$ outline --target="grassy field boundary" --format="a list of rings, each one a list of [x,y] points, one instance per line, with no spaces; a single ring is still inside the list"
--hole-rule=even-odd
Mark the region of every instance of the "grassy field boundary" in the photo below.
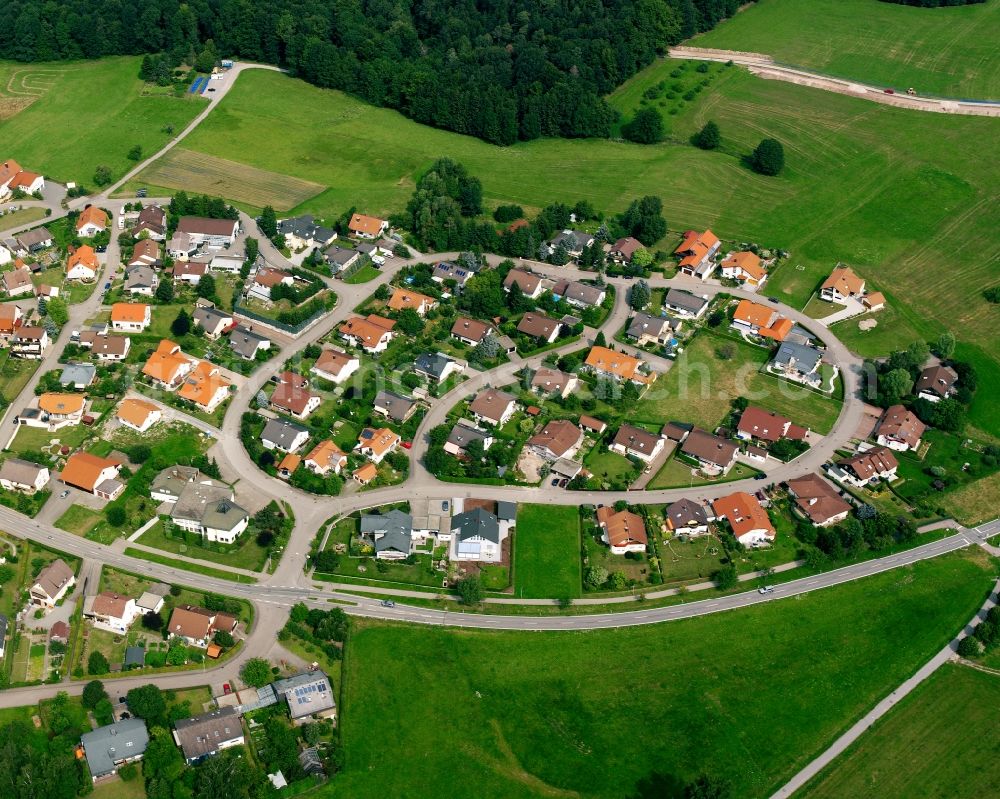
[[[127,547],[124,552],[125,555],[150,561],[163,565],[216,578],[238,583],[257,583],[256,578],[217,569],[191,562],[178,560],[131,547]]]

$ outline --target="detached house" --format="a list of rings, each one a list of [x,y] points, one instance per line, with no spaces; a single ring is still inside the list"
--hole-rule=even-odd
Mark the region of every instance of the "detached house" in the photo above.
[[[14,297],[34,293],[34,287],[29,270],[25,269],[15,269],[15,270],[2,273],[2,279],[5,293],[9,297]]]
[[[848,299],[854,297],[859,298],[864,295],[865,281],[854,273],[850,267],[837,267],[822,285],[819,296],[823,300],[842,303]]]
[[[452,517],[451,524],[452,538],[454,542],[454,560],[471,560],[483,562],[499,562],[502,558],[502,541],[504,537],[499,520],[494,514],[479,506]]]
[[[111,501],[115,499],[124,491],[125,485],[118,479],[120,466],[118,462],[82,451],[78,451],[69,456],[59,477],[63,483],[77,488],[97,497]]]
[[[674,313],[682,317],[699,318],[703,315],[709,306],[708,298],[698,296],[686,291],[670,288],[664,298],[664,307]]]
[[[373,410],[391,420],[401,423],[409,419],[417,409],[417,402],[412,399],[387,390],[382,390],[376,396],[373,402]]]
[[[216,632],[223,631],[231,634],[235,631],[239,621],[231,615],[190,605],[185,605],[174,608],[167,626],[168,636],[181,638],[189,645],[203,648],[207,647]]]
[[[705,506],[688,498],[682,498],[667,507],[664,512],[668,528],[675,533],[693,536],[708,534],[710,518]]]
[[[457,457],[464,456],[471,443],[477,441],[481,443],[485,452],[495,441],[490,433],[468,421],[463,419],[458,421],[453,427],[443,447],[444,451]]]
[[[517,332],[536,339],[547,344],[553,343],[558,337],[562,323],[538,313],[529,312],[523,315],[517,326]]]
[[[215,307],[213,303],[201,299],[195,309],[191,320],[203,330],[207,338],[215,341],[235,326],[235,319],[230,313],[224,312]]]
[[[15,303],[0,303],[0,339],[7,341],[11,338],[22,323],[23,312],[20,306]]]
[[[141,264],[129,267],[126,272],[124,287],[124,291],[133,296],[140,295],[151,297],[159,283],[159,279],[155,271],[149,266]]]
[[[225,749],[245,744],[245,739],[239,713],[234,707],[225,707],[196,716],[176,721],[174,725],[173,737],[176,744],[181,748],[185,761],[189,765],[193,765]]]
[[[196,362],[183,354],[178,344],[165,339],[160,341],[156,350],[151,354],[143,368],[142,373],[150,379],[153,384],[168,391],[173,391],[177,389],[194,367]]]
[[[926,426],[916,416],[913,412],[900,405],[893,405],[885,410],[875,429],[875,436],[878,444],[894,450],[903,451],[919,448]]]
[[[562,299],[571,305],[580,308],[586,308],[600,305],[607,295],[604,289],[577,281],[561,281],[552,288],[553,295],[557,300]]]
[[[958,380],[958,375],[950,366],[940,365],[930,366],[922,371],[916,382],[914,390],[918,397],[934,403],[952,396],[955,392],[955,385]]]
[[[618,454],[635,457],[648,464],[652,462],[662,451],[666,441],[661,437],[645,430],[628,424],[622,424],[616,434],[612,442],[609,446],[609,450]]]
[[[527,271],[519,269],[511,269],[508,273],[504,281],[503,286],[506,291],[510,290],[516,283],[524,295],[532,299],[537,299],[543,292],[543,281],[541,277]]]
[[[251,329],[238,324],[233,330],[229,338],[230,347],[234,353],[244,360],[251,361],[255,360],[259,353],[269,351],[271,343],[270,339],[256,333]]]
[[[126,398],[121,404],[116,412],[115,418],[123,425],[141,433],[145,432],[161,420],[162,412],[158,405],[145,400],[133,398]]]
[[[278,384],[271,396],[270,403],[272,408],[300,419],[304,419],[321,405],[322,397],[309,390],[309,380],[302,376],[286,370],[276,377]]]
[[[16,458],[7,458],[0,467],[0,487],[8,491],[15,491],[31,495],[42,489],[49,482],[50,472],[46,467],[24,460]]]
[[[336,349],[324,348],[309,372],[321,379],[340,385],[350,378],[360,367],[360,359]]]
[[[678,267],[680,273],[706,280],[716,268],[714,258],[721,245],[719,240],[709,229],[701,233],[696,231],[690,230],[684,233],[682,243],[675,249],[674,254],[680,256]]]
[[[198,408],[207,413],[211,413],[223,402],[228,398],[232,384],[222,376],[220,368],[208,361],[200,361],[188,374],[184,379],[177,392],[178,396],[195,404]]]
[[[349,232],[354,236],[358,238],[369,239],[377,239],[383,234],[388,231],[389,225],[387,221],[355,212],[351,218],[348,225]]]
[[[781,373],[787,378],[808,384],[818,386],[822,380],[818,370],[822,360],[822,353],[814,348],[800,343],[786,341],[781,344],[770,364],[770,368]]]
[[[133,622],[142,613],[137,607],[134,598],[124,596],[113,591],[104,591],[99,594],[85,597],[83,608],[83,617],[91,621],[95,628],[118,634],[125,634]]]
[[[805,429],[792,423],[789,419],[755,406],[748,406],[742,413],[738,424],[736,433],[737,437],[746,440],[755,440],[772,443],[784,438],[795,440],[804,440],[807,434]]]
[[[132,267],[141,266],[151,267],[159,264],[160,260],[160,254],[159,245],[153,238],[138,240],[133,249],[133,253],[126,266]]]
[[[283,236],[286,244],[293,251],[305,248],[323,248],[338,237],[335,230],[318,224],[312,215],[305,215],[297,217],[281,220],[278,224],[278,233]]]
[[[89,331],[80,334],[80,347],[90,348],[93,355],[98,361],[123,361],[127,357],[131,347],[131,341],[127,336],[119,335],[111,335]]]
[[[149,737],[145,722],[141,719],[133,717],[84,733],[81,737],[81,746],[87,762],[88,769],[94,783],[114,775],[122,765],[142,759],[149,742]]]
[[[324,440],[315,446],[305,457],[303,463],[306,468],[321,476],[325,476],[331,471],[336,474],[340,474],[341,470],[347,465],[347,456],[332,440]]]
[[[140,239],[144,233],[152,240],[160,242],[165,240],[166,226],[166,212],[160,207],[156,205],[150,205],[139,212],[136,223],[130,231],[133,238]]]
[[[740,332],[773,339],[780,342],[786,338],[794,325],[791,321],[782,317],[774,310],[766,306],[760,305],[744,299],[739,302],[733,316],[732,327]]]
[[[528,440],[527,446],[544,458],[550,461],[562,458],[571,459],[576,455],[583,440],[583,431],[576,425],[566,419],[557,419],[549,422],[536,434]]]
[[[733,442],[699,429],[695,428],[687,436],[681,448],[683,454],[697,461],[702,470],[711,474],[727,474],[735,462],[739,449],[738,445]]]
[[[112,329],[118,332],[142,332],[148,327],[151,321],[151,306],[143,303],[114,303],[111,309],[111,323]]]
[[[630,262],[635,252],[644,246],[638,240],[632,237],[625,237],[618,240],[612,245],[608,255],[615,264],[624,264]]]
[[[874,447],[838,462],[839,469],[831,469],[830,474],[836,479],[860,487],[869,485],[880,480],[888,482],[895,480],[898,467],[898,461],[891,451],[885,447]]]
[[[637,313],[631,320],[626,331],[626,336],[640,347],[648,344],[665,345],[671,341],[680,331],[682,327],[681,321],[664,316],[655,316],[644,313]]]
[[[468,282],[477,272],[477,268],[473,267],[468,267],[448,262],[438,262],[434,267],[432,274],[432,280],[438,283],[443,283],[448,280],[454,280],[458,289],[464,288]]]
[[[477,422],[484,423],[495,426],[502,426],[512,417],[517,408],[516,397],[500,390],[490,388],[479,393],[468,407]]]
[[[76,222],[76,231],[78,236],[82,238],[90,238],[107,229],[109,222],[108,214],[100,208],[94,205],[88,205],[79,215]]]
[[[265,449],[287,452],[294,452],[301,448],[309,439],[309,431],[305,428],[282,419],[271,419],[266,424],[261,434],[261,440]]]
[[[100,269],[99,261],[93,248],[88,245],[82,245],[74,249],[71,248],[66,267],[66,280],[75,280],[91,281],[95,280]]]
[[[234,243],[239,229],[239,221],[235,219],[219,219],[189,216],[184,216],[179,219],[176,234],[186,235],[192,244],[196,246],[203,244],[215,248],[220,248]]]
[[[745,492],[736,492],[713,501],[712,506],[716,517],[728,521],[735,537],[745,548],[773,542],[776,536],[776,532],[767,513],[760,505],[753,496]]]
[[[796,509],[816,526],[823,527],[838,523],[847,518],[852,506],[839,494],[837,490],[817,474],[809,474],[787,482],[789,494],[794,498]]]
[[[617,380],[627,380],[641,386],[645,386],[655,381],[656,377],[655,373],[646,372],[646,363],[639,359],[623,353],[616,352],[606,347],[594,346],[589,352],[584,365],[597,374]]]
[[[9,351],[12,356],[32,360],[39,360],[43,358],[51,342],[47,332],[44,328],[37,326],[23,326],[17,329],[9,339]]]
[[[531,389],[534,393],[544,396],[556,395],[564,398],[573,392],[578,384],[578,380],[574,375],[565,373],[548,367],[539,367],[534,374],[531,381]]]
[[[370,353],[378,353],[384,351],[394,336],[393,328],[396,321],[370,313],[366,318],[352,317],[339,327],[340,335],[352,346],[358,346]]]
[[[17,235],[14,240],[16,244],[16,248],[15,252],[20,255],[26,255],[38,252],[53,246],[53,238],[51,233],[43,226]]]
[[[44,178],[39,174],[23,170],[16,160],[10,159],[0,164],[0,199],[4,199],[19,189],[28,194],[32,194],[44,188]]]
[[[766,280],[767,275],[761,264],[761,259],[755,253],[748,251],[742,251],[729,254],[721,263],[721,272],[723,277],[735,280],[746,286],[757,288],[763,285]]]
[[[387,307],[392,310],[397,312],[408,309],[413,309],[420,317],[425,316],[428,311],[437,306],[437,302],[434,298],[402,288],[395,288],[387,303]]]
[[[602,531],[602,540],[609,545],[612,554],[621,555],[628,553],[640,553],[646,551],[648,539],[644,522],[641,516],[626,510],[616,512],[612,506],[600,506],[596,513],[598,523]]]
[[[29,589],[30,602],[32,606],[51,609],[63,598],[76,582],[73,570],[61,559],[56,559],[42,568]]]
[[[272,289],[279,285],[294,286],[294,278],[292,274],[279,269],[268,267],[262,267],[254,274],[251,285],[247,293],[248,299],[255,299],[264,303],[271,303]]]
[[[492,335],[496,336],[496,331],[493,325],[461,316],[456,319],[451,329],[451,336],[470,346],[476,346],[488,335]]]
[[[374,429],[366,427],[359,436],[359,440],[356,446],[360,453],[376,464],[381,463],[385,456],[396,450],[401,442],[401,438],[389,428]]]
[[[461,373],[464,369],[464,364],[451,358],[438,351],[437,353],[424,353],[415,360],[413,367],[415,373],[431,381],[440,383],[446,381],[452,374]]]

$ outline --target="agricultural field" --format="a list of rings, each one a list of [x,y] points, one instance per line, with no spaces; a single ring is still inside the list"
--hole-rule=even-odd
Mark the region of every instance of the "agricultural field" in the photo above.
[[[1000,7],[997,3],[928,9],[895,5],[872,0],[760,0],[730,20],[686,43],[695,46],[767,53],[778,61],[864,82],[903,89],[914,87],[920,93],[972,99],[1000,99],[1000,56],[995,45],[1000,27]]]
[[[365,622],[354,631],[345,671],[342,726],[346,756],[344,770],[326,792],[358,798],[405,794],[409,786],[419,785],[426,794],[455,797],[622,796],[654,772],[686,781],[707,770],[731,782],[733,796],[766,796],[824,748],[846,726],[920,666],[974,614],[992,584],[992,568],[983,552],[968,550],[800,598],[686,621],[611,631],[539,633],[460,631]],[[450,666],[449,702],[431,702],[427,690],[439,676],[443,656]],[[391,765],[384,759],[384,742],[390,730],[398,745]],[[621,750],[622,739],[641,740],[644,745]]]
[[[514,549],[514,571],[515,593],[518,597],[533,598],[566,598],[579,596],[581,589],[580,554],[580,530],[578,510],[573,506],[548,506],[523,503],[519,506]]]
[[[786,416],[796,423],[822,433],[828,432],[839,414],[840,402],[784,380],[760,373],[759,369],[770,357],[769,350],[705,331],[696,336],[677,359],[672,369],[652,384],[637,406],[634,415],[637,419],[664,422],[672,420],[687,422],[709,430],[714,429],[730,411],[730,402],[741,395],[755,404]],[[728,360],[720,357],[720,349],[731,344],[735,349],[735,356]]]
[[[199,97],[141,96],[143,83],[138,77],[139,57],[117,57],[91,61],[22,65],[0,63],[0,108],[16,109],[16,113],[6,116],[0,110],[0,140],[4,145],[4,158],[13,157],[25,168],[40,171],[59,182],[74,181],[91,187],[97,165],[107,165],[118,178],[134,165],[126,156],[133,145],[140,145],[144,153],[153,154],[169,140],[168,127],[178,134],[204,107],[207,101]],[[39,131],[62,132],[66,135],[39,135]]]
[[[0,230],[7,230],[34,222],[45,218],[45,213],[46,209],[39,207],[28,207],[13,212],[9,212],[0,216]]]
[[[259,209],[268,204],[280,211],[286,211],[305,202],[326,189],[323,185],[249,166],[227,159],[175,148],[142,173],[142,178],[155,185],[173,190],[181,189],[194,193],[222,196],[250,207]]]
[[[991,796],[1000,778],[995,756],[1000,743],[994,712],[1000,699],[1000,677],[955,664],[945,664],[802,791],[804,799],[831,799],[849,796],[877,796],[881,799],[902,799],[915,796],[958,797]]]

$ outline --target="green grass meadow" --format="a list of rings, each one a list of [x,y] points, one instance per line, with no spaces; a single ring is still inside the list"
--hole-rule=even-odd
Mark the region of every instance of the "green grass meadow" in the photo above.
[[[891,4],[874,0],[760,0],[730,20],[686,43],[693,46],[768,53],[779,61],[873,84],[891,86],[904,91],[911,86],[921,93],[973,99],[1000,99],[1000,52],[996,45],[1000,32],[1000,4],[993,2],[967,6],[928,9]]]
[[[207,101],[199,97],[142,96],[143,82],[138,79],[139,57],[120,57],[91,61],[44,64],[0,64],[0,96],[0,107],[13,96],[10,81],[19,92],[25,91],[21,84],[25,79],[34,99],[27,107],[6,119],[0,113],[0,139],[3,143],[3,158],[14,157],[25,169],[39,171],[59,182],[74,181],[92,187],[95,167],[106,164],[117,179],[135,164],[126,155],[134,145],[140,145],[146,155],[154,153],[170,139],[164,128],[170,124],[177,134],[203,109]]]
[[[972,616],[992,584],[992,567],[982,552],[969,550],[791,600],[686,621],[609,631],[551,633],[466,631],[362,623],[353,635],[345,672],[341,726],[346,748],[345,768],[327,793],[360,798],[407,794],[419,784],[421,795],[485,799],[548,796],[623,797],[653,771],[686,779],[707,771],[731,781],[734,797],[767,795],[819,753],[834,737],[922,664]],[[444,669],[450,677],[446,700],[427,694]],[[395,741],[394,758],[385,759],[385,740]]]
[[[878,797],[882,799],[907,799],[917,796],[960,799],[995,795],[1000,773],[997,756],[1000,751],[1000,728],[996,725],[995,711],[1000,701],[1000,675],[984,673],[962,665],[945,664],[809,785],[800,795],[805,799],[838,799],[842,797]]]
[[[578,510],[572,506],[551,506],[531,504],[520,504],[518,512],[514,552],[515,561],[514,576],[516,596],[528,598],[569,598],[579,596],[581,591],[580,534]]]

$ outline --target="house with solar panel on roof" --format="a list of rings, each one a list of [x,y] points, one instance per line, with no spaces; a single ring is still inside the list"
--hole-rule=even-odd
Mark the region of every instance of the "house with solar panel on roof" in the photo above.
[[[287,678],[277,680],[271,683],[277,699],[286,699],[292,722],[297,725],[306,723],[313,719],[336,719],[337,709],[331,685],[327,676],[319,670],[296,674]]]

